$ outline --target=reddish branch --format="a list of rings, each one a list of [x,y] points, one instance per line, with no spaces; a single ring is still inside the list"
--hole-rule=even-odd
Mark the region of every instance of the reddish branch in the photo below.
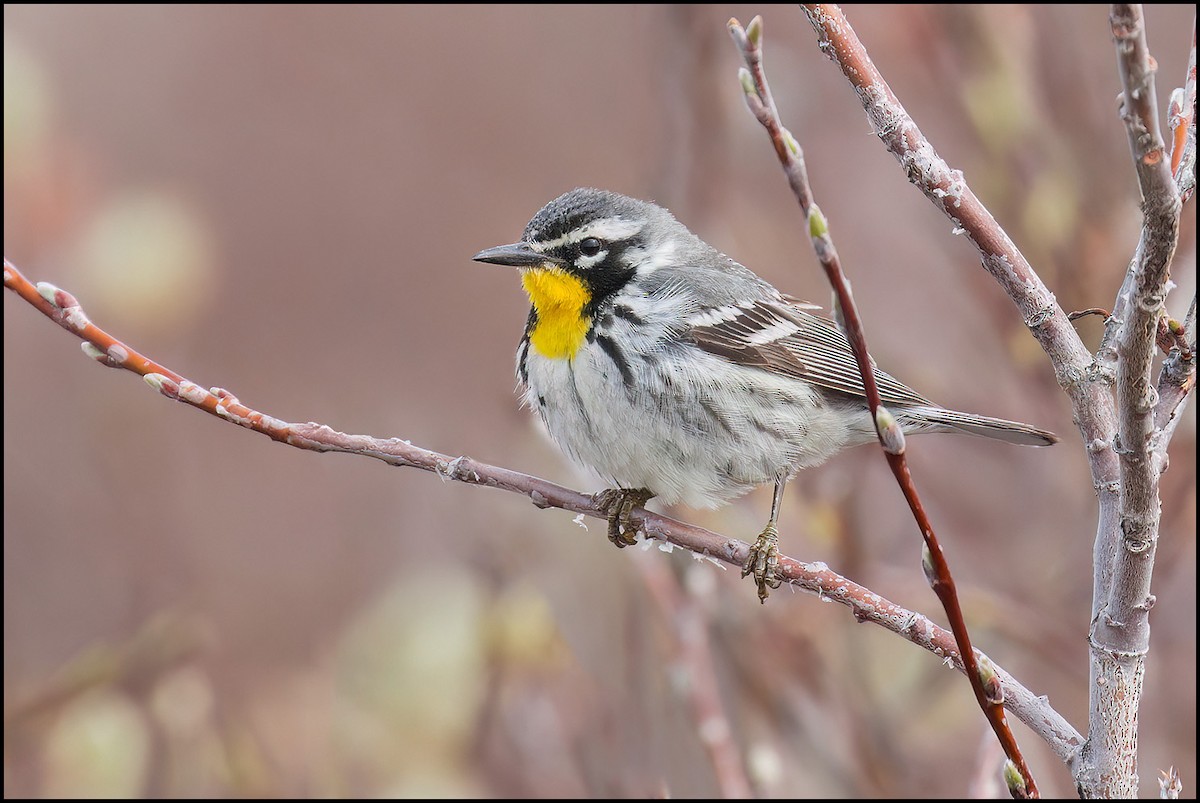
[[[911,183],[948,217],[979,252],[982,265],[1012,300],[1026,326],[1050,359],[1058,382],[1070,400],[1074,419],[1082,437],[1099,508],[1093,554],[1094,578],[1093,615],[1106,603],[1105,590],[1111,586],[1112,541],[1118,525],[1119,467],[1113,445],[1116,433],[1116,410],[1109,388],[1114,379],[1113,361],[1094,357],[1081,340],[1068,317],[1019,249],[967,184],[961,172],[953,169],[939,156],[888,86],[839,8],[831,5],[803,5],[823,51],[839,68],[854,90],[878,138],[897,160]],[[1076,771],[1078,754],[1067,761]]]
[[[1013,796],[1039,798],[1037,787],[1004,714],[1004,691],[987,661],[982,668],[973,648],[958,597],[952,573],[914,483],[906,460],[903,434],[892,415],[883,407],[869,354],[862,322],[823,215],[813,200],[801,146],[782,125],[762,65],[762,17],[755,17],[744,30],[735,18],[729,22],[730,32],[746,63],[748,74],[741,75],[748,107],[768,133],[788,181],[804,213],[814,249],[837,300],[837,317],[852,347],[880,442],[888,463],[913,514],[925,543],[924,562],[929,567],[928,578],[944,609],[977,701],[1011,762],[1016,766],[1022,782],[1012,787]]]
[[[1170,113],[1178,150],[1167,163],[1158,136],[1152,77],[1153,62],[1146,51],[1138,6],[1113,6],[1113,28],[1127,101],[1122,107],[1145,200],[1143,237],[1112,310],[1099,351],[1093,358],[1048,289],[962,177],[939,157],[881,76],[838,7],[807,3],[804,8],[818,36],[819,45],[841,70],[854,89],[879,138],[900,163],[910,181],[949,217],[979,251],[983,264],[1014,302],[1031,332],[1051,360],[1057,379],[1067,395],[1085,447],[1100,508],[1094,550],[1093,623],[1123,629],[1125,620],[1112,619],[1114,594],[1123,597],[1122,608],[1136,620],[1143,619],[1152,600],[1148,593],[1150,561],[1143,555],[1128,561],[1119,553],[1131,544],[1125,533],[1132,526],[1134,547],[1153,543],[1144,514],[1158,503],[1155,475],[1165,467],[1166,449],[1179,418],[1178,413],[1195,384],[1194,314],[1181,327],[1187,346],[1174,346],[1160,374],[1156,405],[1147,372],[1162,302],[1169,285],[1164,281],[1177,226],[1178,202],[1172,203],[1163,182],[1173,168],[1179,194],[1189,198],[1195,183],[1195,32],[1185,87],[1174,94]],[[1068,760],[1082,793],[1103,796],[1137,781],[1120,756],[1136,743],[1136,731],[1127,727],[1119,735],[1120,716],[1109,723],[1096,703],[1097,694],[1134,711],[1141,682],[1121,683],[1121,650],[1096,649],[1094,634],[1091,666],[1093,702],[1089,745]],[[1119,401],[1112,397],[1111,386],[1118,386]],[[1129,438],[1139,442],[1127,453]],[[1126,747],[1108,749],[1122,739]],[[1118,406],[1122,436],[1118,439]],[[1137,623],[1128,634],[1143,630]]]
[[[1169,123],[1173,133],[1173,147],[1171,157],[1171,168],[1180,191],[1181,200],[1185,203],[1190,199],[1195,187],[1196,132],[1195,127],[1196,105],[1196,29],[1194,20],[1192,40],[1184,86],[1172,92],[1169,108]]]
[[[501,489],[528,497],[539,508],[557,508],[607,520],[607,514],[595,505],[593,497],[529,475],[477,461],[465,456],[454,457],[421,448],[398,438],[385,439],[342,433],[316,423],[288,423],[251,409],[223,389],[206,390],[143,355],[91,323],[73,296],[46,283],[33,284],[8,260],[4,263],[4,286],[84,342],[84,351],[105,365],[141,375],[167,396],[296,448],[325,452],[340,452],[372,457],[393,466],[418,468],[458,482]],[[781,555],[778,575],[792,585],[849,607],[857,621],[874,623],[928,650],[963,672],[952,635],[920,614],[910,611],[831,571],[823,564],[801,562]],[[746,560],[750,545],[668,517],[637,509],[631,515],[631,522],[646,535],[692,551],[700,559],[704,557],[740,568]],[[1037,697],[1008,674],[997,669],[1006,691],[1006,705],[1024,722],[1040,735],[1064,761],[1077,750],[1083,738],[1043,697]]]

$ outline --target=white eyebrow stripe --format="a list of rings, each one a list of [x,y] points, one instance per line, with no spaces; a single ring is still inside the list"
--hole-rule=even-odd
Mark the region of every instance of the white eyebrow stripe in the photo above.
[[[601,219],[553,240],[535,240],[529,244],[534,250],[540,253],[567,245],[579,242],[592,236],[605,241],[620,241],[628,239],[639,233],[646,226],[645,221],[634,221],[616,217]]]

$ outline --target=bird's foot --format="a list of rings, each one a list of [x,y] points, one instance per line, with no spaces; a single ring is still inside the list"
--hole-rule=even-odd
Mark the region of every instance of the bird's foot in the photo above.
[[[594,503],[608,516],[608,539],[619,548],[632,545],[636,542],[637,528],[633,526],[630,520],[630,514],[635,507],[642,507],[655,495],[647,489],[627,489],[618,488],[606,490],[594,495]]]
[[[778,540],[778,532],[774,524],[770,523],[759,535],[751,549],[742,569],[742,578],[752,574],[757,585],[760,602],[764,603],[769,593],[769,589],[777,589],[781,584],[781,580],[777,575],[779,561]]]

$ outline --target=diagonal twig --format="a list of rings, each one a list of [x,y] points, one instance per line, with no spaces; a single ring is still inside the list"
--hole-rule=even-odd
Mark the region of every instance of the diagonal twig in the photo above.
[[[729,21],[730,32],[747,66],[739,73],[749,109],[768,132],[789,184],[805,216],[816,255],[836,296],[836,315],[852,347],[865,390],[867,401],[885,457],[904,495],[924,540],[923,563],[931,586],[946,612],[975,697],[1008,757],[1019,773],[1019,783],[1009,784],[1015,797],[1039,797],[1037,787],[1004,714],[1004,690],[989,660],[977,658],[966,625],[953,576],[931,522],[925,510],[907,464],[903,432],[890,412],[883,406],[874,373],[861,320],[824,217],[813,198],[801,147],[791,133],[783,127],[762,66],[762,18],[756,16],[744,30],[735,18]]]
[[[1126,507],[1123,501],[1122,466],[1116,402],[1110,388],[1117,385],[1122,337],[1132,336],[1125,326],[1131,301],[1139,298],[1155,306],[1155,292],[1139,295],[1139,281],[1145,286],[1145,265],[1161,264],[1161,243],[1144,237],[1131,263],[1094,360],[1043,282],[963,179],[937,155],[880,75],[840,10],[832,5],[806,4],[805,9],[823,50],[838,65],[854,89],[877,135],[900,163],[911,182],[941,209],[980,252],[982,263],[1014,302],[1031,332],[1051,360],[1058,381],[1071,403],[1073,416],[1081,434],[1098,499],[1099,513],[1093,552],[1094,579],[1093,622],[1107,612],[1118,569],[1116,557]],[[1159,386],[1165,389],[1154,412],[1154,461],[1159,469],[1165,467],[1166,447],[1179,420],[1177,413],[1195,385],[1194,336],[1190,346],[1173,353],[1164,364]],[[1185,198],[1191,193],[1195,179],[1195,29],[1185,88],[1173,95],[1171,123],[1175,131],[1174,178]],[[1110,762],[1101,770],[1095,760],[1095,741],[1068,760],[1082,795],[1113,793],[1099,781],[1102,776],[1110,780],[1123,771]],[[1137,130],[1129,129],[1135,155],[1151,157],[1138,167],[1140,177],[1155,173],[1154,184],[1160,186],[1163,161],[1145,123],[1149,115],[1126,110],[1127,119],[1136,117]],[[1142,68],[1131,61],[1141,46],[1124,44],[1133,28],[1122,23],[1117,38],[1123,73],[1149,75],[1151,59]],[[1092,692],[1107,684],[1119,697],[1119,684],[1110,684],[1097,667],[1106,658],[1100,651],[1092,650]],[[1162,220],[1162,197],[1155,197],[1146,211]],[[1136,384],[1134,398],[1144,390],[1141,373]],[[1128,15],[1123,6],[1117,15],[1119,23]],[[1136,98],[1139,106],[1153,101],[1144,96]],[[1182,333],[1195,331],[1185,322]],[[1123,376],[1135,376],[1126,365]],[[1112,738],[1112,732],[1091,736]],[[1131,90],[1140,95],[1142,83]],[[1144,413],[1136,416],[1145,425]]]

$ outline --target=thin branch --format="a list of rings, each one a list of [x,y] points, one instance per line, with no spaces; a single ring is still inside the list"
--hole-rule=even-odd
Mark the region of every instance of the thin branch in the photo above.
[[[1182,323],[1168,319],[1167,326],[1175,342],[1162,366],[1157,387],[1158,399],[1154,416],[1154,426],[1160,438],[1169,442],[1180,419],[1179,413],[1196,384],[1196,297],[1194,294],[1189,309]],[[1196,23],[1194,17],[1192,39],[1183,87],[1173,90],[1169,107],[1169,124],[1173,132],[1173,143],[1171,169],[1179,192],[1181,204],[1186,204],[1194,192],[1196,177],[1196,87],[1197,81],[1196,58]],[[1156,453],[1161,463],[1165,457],[1165,449]]]
[[[696,588],[685,589],[669,566],[664,561],[637,561],[650,596],[657,604],[670,631],[673,669],[684,677],[682,687],[701,743],[708,754],[722,799],[750,799],[756,796],[746,771],[745,761],[734,734],[720,691],[709,635],[709,621]]]
[[[1115,382],[1116,353],[1111,344],[1123,312],[1119,298],[1099,353],[1094,360],[1060,306],[1017,247],[967,185],[961,173],[950,168],[934,150],[883,79],[837,6],[804,5],[823,51],[838,65],[858,96],[877,135],[901,165],[910,181],[939,208],[979,251],[983,264],[1013,301],[1026,324],[1051,361],[1057,379],[1071,403],[1073,416],[1082,438],[1098,500],[1099,511],[1093,553],[1094,572],[1093,617],[1107,604],[1107,589],[1112,587],[1113,551],[1119,528],[1120,468],[1115,449],[1117,425],[1115,405],[1108,387]],[[1078,780],[1082,776],[1082,751],[1067,761]],[[1126,284],[1133,281],[1131,268]]]
[[[1196,84],[1197,80],[1196,65],[1196,25],[1194,17],[1192,40],[1184,86],[1173,91],[1169,108],[1169,124],[1173,133],[1173,142],[1171,167],[1183,204],[1190,199],[1194,191],[1196,180]]]
[[[208,392],[178,374],[148,358],[92,324],[73,296],[44,282],[33,285],[7,258],[4,263],[4,286],[84,342],[84,352],[105,365],[139,374],[166,396],[293,447],[321,452],[339,452],[375,458],[393,466],[417,468],[457,482],[509,491],[527,497],[539,508],[558,508],[607,521],[607,513],[596,506],[593,497],[529,475],[484,463],[465,456],[454,457],[421,448],[399,438],[384,439],[342,433],[317,423],[288,423],[245,406],[227,391],[215,388]],[[937,655],[963,672],[952,635],[920,614],[908,610],[835,573],[820,563],[804,563],[781,555],[778,569],[780,578],[801,589],[849,607],[856,621],[874,623]],[[749,554],[750,545],[674,519],[638,509],[631,514],[631,523],[648,536],[692,551],[696,558],[722,562],[740,569]],[[1083,738],[1044,698],[1036,696],[1009,675],[998,669],[1006,693],[1005,706],[1043,738],[1064,761],[1078,750]]]
[[[745,30],[736,20],[730,20],[729,29],[747,65],[740,78],[749,108],[768,133],[788,181],[805,216],[813,248],[838,301],[835,312],[853,350],[871,414],[884,454],[924,539],[923,565],[928,565],[927,578],[944,609],[964,661],[967,675],[978,703],[1008,757],[1020,774],[1021,782],[1012,787],[1014,796],[1039,798],[1037,786],[1004,714],[1004,694],[988,664],[978,665],[950,568],[918,493],[906,460],[903,430],[882,403],[866,341],[863,325],[823,214],[813,200],[802,149],[792,134],[783,127],[762,66],[762,18],[756,16]]]
[[[1101,528],[1116,520],[1118,462],[1111,446],[1116,429],[1115,410],[1106,386],[1112,379],[1105,366],[1095,362],[1061,307],[1014,243],[969,187],[961,172],[953,169],[937,154],[880,74],[840,9],[834,5],[804,4],[804,9],[818,37],[818,44],[841,70],[855,91],[878,137],[902,166],[910,182],[923,192],[971,242],[981,255],[982,264],[1016,305],[1026,326],[1050,358],[1058,382],[1071,402],[1073,415],[1085,446],[1094,485],[1100,498]]]
[[[1196,384],[1196,312],[1197,300],[1194,294],[1183,322],[1168,319],[1166,325],[1172,344],[1160,371],[1157,389],[1158,402],[1154,412],[1154,427],[1159,438],[1169,442],[1180,419],[1180,413]],[[1164,449],[1155,451],[1157,462],[1161,463],[1166,454]]]

